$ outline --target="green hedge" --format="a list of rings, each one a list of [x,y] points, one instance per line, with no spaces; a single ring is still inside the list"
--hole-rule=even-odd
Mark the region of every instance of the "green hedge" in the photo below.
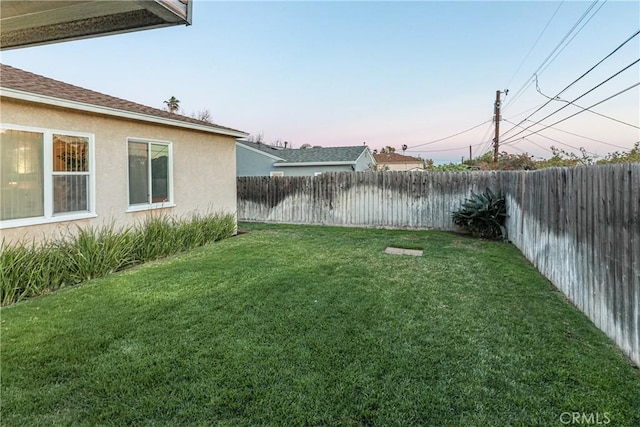
[[[112,224],[97,228],[79,228],[64,239],[48,240],[40,244],[30,243],[20,243],[16,245],[9,245],[3,240],[0,246],[0,303],[4,306],[67,286],[70,286],[145,262],[167,256],[231,236],[236,228],[235,216],[230,214],[216,214],[214,215],[194,215],[188,218],[176,218],[163,215],[157,216],[150,216],[138,226],[118,229]]]

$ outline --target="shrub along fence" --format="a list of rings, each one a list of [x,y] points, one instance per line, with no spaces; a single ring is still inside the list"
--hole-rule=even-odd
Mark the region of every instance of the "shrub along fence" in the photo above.
[[[640,364],[640,163],[573,168],[558,168],[535,171],[485,172],[382,172],[328,173],[313,177],[243,177],[238,179],[238,220],[246,221],[390,228],[459,230],[453,223],[451,215],[472,192],[480,192],[487,188],[504,191],[507,199],[507,225],[508,237],[538,269],[623,350],[636,364]]]

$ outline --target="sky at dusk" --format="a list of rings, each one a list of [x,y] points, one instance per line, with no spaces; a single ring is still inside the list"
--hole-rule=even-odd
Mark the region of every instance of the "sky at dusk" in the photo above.
[[[266,142],[289,141],[295,149],[304,144],[327,146],[367,145],[372,149],[408,145],[407,153],[442,162],[458,162],[472,150],[474,157],[491,149],[494,128],[492,120],[496,91],[509,89],[508,95],[502,94],[501,151],[549,157],[551,145],[573,152],[578,146],[598,155],[631,148],[640,138],[640,85],[640,63],[640,36],[636,36],[567,90],[559,93],[640,30],[640,1],[433,2],[337,2],[225,2],[196,0],[193,9],[193,25],[150,30],[1,52],[2,63],[96,91],[160,108],[168,97],[176,96],[185,115],[207,109],[216,123],[262,136]],[[617,73],[621,73],[575,102],[584,109],[613,96],[591,110],[600,115],[567,104]],[[432,142],[472,128],[469,132],[437,142]],[[575,117],[553,124],[580,111]]]

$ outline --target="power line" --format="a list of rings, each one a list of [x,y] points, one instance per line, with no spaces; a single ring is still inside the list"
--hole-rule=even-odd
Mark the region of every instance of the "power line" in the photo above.
[[[462,134],[466,133],[479,127],[487,123],[491,122],[492,118],[479,124],[467,129],[446,137],[441,138],[424,143],[418,144],[407,148],[414,148],[432,144],[446,140]]]
[[[555,97],[558,97],[564,92],[592,71],[619,50],[625,45],[640,34],[640,30],[638,30],[629,37],[617,47],[604,57],[588,70],[579,77],[572,82],[559,92]],[[525,118],[526,119],[521,120],[519,124],[522,124],[547,105],[552,101],[548,100],[535,111]],[[510,132],[515,129],[515,126],[505,132],[501,135],[504,136]],[[535,72],[532,78],[535,77]],[[530,81],[533,83],[533,80]]]
[[[468,145],[461,147],[445,149],[431,150],[409,150],[405,152],[418,153],[426,153],[439,152],[456,151],[460,150],[467,149],[471,146],[472,147],[476,147],[482,145],[482,143],[477,143],[479,144]]]
[[[590,109],[594,107],[610,100],[638,86],[640,86],[640,82],[638,82],[598,102],[583,110],[577,112],[542,128],[527,135],[527,137],[536,134],[557,124],[567,120]],[[511,137],[503,143],[507,143],[513,140],[513,137]],[[540,124],[541,121],[533,123],[536,124]],[[532,125],[526,129],[529,129]],[[524,132],[524,131],[518,133],[518,134]]]
[[[581,149],[572,145],[566,143],[550,137],[540,134],[536,136],[538,136],[542,137],[564,146],[580,151]],[[510,147],[516,144],[522,140],[514,140],[510,142]],[[531,142],[527,137],[532,135],[534,134],[531,134],[526,137],[522,137],[522,139],[526,139],[527,141]],[[595,153],[587,152],[590,154],[595,155],[597,154]],[[506,146],[509,143],[505,143]]]
[[[526,138],[523,138],[523,139],[532,144],[540,148],[545,151],[550,152],[548,153],[553,153],[553,151],[543,146],[538,144],[531,140]]]
[[[526,110],[516,114],[510,116],[512,117],[516,117],[524,114],[529,112],[530,111],[534,110],[534,109],[543,107],[546,104],[540,104],[542,105],[532,107]]]
[[[546,31],[552,21],[556,15],[563,4],[565,0],[562,0],[552,15],[549,19],[541,32],[516,70],[506,86],[504,86],[508,88],[511,84],[513,80],[524,64],[529,57],[539,41]]]
[[[520,153],[527,154],[526,152],[518,147],[514,146],[509,146],[512,148],[520,152]]]
[[[492,139],[488,137],[490,133],[493,128],[493,124],[491,123],[487,129],[487,130],[484,135],[481,139],[481,144],[483,141],[483,147],[480,151],[483,153],[489,151],[490,148],[492,143]]]
[[[511,99],[505,104],[505,108],[504,109],[505,111],[518,99],[534,81],[533,78],[533,74],[521,87]]]
[[[582,30],[593,18],[597,14],[607,1],[608,0],[604,0],[598,8],[579,29],[575,32],[571,38],[549,62],[539,71],[538,75],[541,75],[555,60],[562,52],[573,40]]]
[[[583,14],[578,20],[565,35],[561,40],[554,48],[551,52],[545,59],[538,67],[531,76],[516,93],[509,103],[505,104],[505,109],[518,99],[522,94],[527,86],[531,84],[533,78],[542,68],[562,45],[565,41],[577,27],[585,18],[593,8],[597,4],[598,0],[594,0]]]
[[[567,104],[546,116],[542,119],[537,122],[538,123],[556,114],[574,102],[582,98],[588,94],[592,92],[617,76],[639,62],[640,62],[640,58],[639,58],[614,74],[590,89]],[[532,125],[512,136],[507,139],[511,139],[522,133],[534,125]],[[520,122],[519,124],[521,124],[533,115],[533,114],[528,117]],[[544,104],[546,105],[552,101],[550,100]],[[501,135],[504,136],[508,131]],[[584,112],[586,109],[580,111]],[[515,128],[511,128],[511,130]]]
[[[553,128],[554,130],[568,134],[595,142],[601,143],[605,145],[611,146],[617,148],[625,149],[628,147],[625,147],[610,143],[600,140],[589,137],[575,133],[558,128],[554,127]]]
[[[583,110],[586,110],[585,108],[573,102],[568,101],[560,98],[561,97],[552,98],[544,94],[540,89],[538,85],[537,78],[536,79],[536,88],[537,92],[549,100],[563,102],[567,103]],[[616,122],[638,129],[640,129],[640,126],[635,125],[609,116],[595,111],[588,110],[591,113]]]

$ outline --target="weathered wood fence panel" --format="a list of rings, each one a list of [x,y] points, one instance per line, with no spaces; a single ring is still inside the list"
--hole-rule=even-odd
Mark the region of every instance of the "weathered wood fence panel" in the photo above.
[[[451,219],[451,213],[472,190],[481,191],[486,187],[497,187],[501,174],[494,172],[444,172],[430,173],[408,172],[364,172],[352,173],[341,172],[337,173],[326,173],[316,177],[238,177],[238,218],[242,221],[252,221],[328,225],[375,227],[453,229],[454,225]]]
[[[640,367],[640,163],[566,169],[559,168],[528,172],[379,172],[331,173],[313,177],[244,177],[238,179],[238,219],[244,221],[370,227],[456,230],[450,215],[473,192],[480,192],[487,188],[503,190],[507,198],[509,238],[537,268],[624,351]]]
[[[636,364],[640,364],[640,163],[568,169],[552,169],[512,175],[508,179],[506,192],[507,196],[509,238],[538,269],[623,350]]]

